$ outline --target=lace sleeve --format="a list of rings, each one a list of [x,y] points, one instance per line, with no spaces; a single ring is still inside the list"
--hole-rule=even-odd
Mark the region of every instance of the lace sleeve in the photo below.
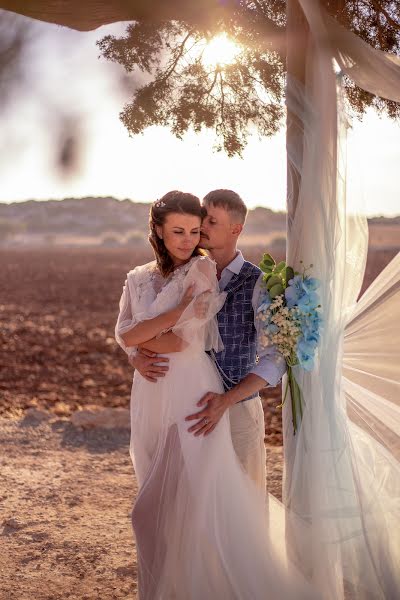
[[[216,273],[216,266],[214,261],[207,257],[198,257],[192,263],[183,281],[182,295],[191,284],[195,282],[195,296],[193,300],[183,313],[178,321],[172,329],[174,334],[180,337],[192,346],[197,343],[205,350],[213,349],[218,352],[224,348],[218,329],[216,315],[222,307],[226,298],[226,293],[220,292]],[[203,304],[203,310],[199,316],[199,302]]]
[[[119,313],[115,329],[115,338],[117,342],[126,353],[130,356],[136,354],[137,348],[134,346],[126,346],[121,336],[135,327],[136,324],[150,317],[144,313],[138,310],[138,299],[136,291],[137,279],[137,273],[135,269],[127,274],[119,304]]]

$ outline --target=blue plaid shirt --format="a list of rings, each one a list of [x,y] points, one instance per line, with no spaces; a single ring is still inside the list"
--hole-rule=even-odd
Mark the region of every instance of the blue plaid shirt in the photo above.
[[[286,364],[284,359],[280,353],[271,345],[269,354],[259,359],[250,372],[260,377],[266,381],[266,387],[275,387],[280,381],[286,370]],[[234,275],[238,274],[242,268],[245,261],[240,249],[235,258],[223,270],[220,277],[219,284],[220,291],[224,291],[226,287]],[[254,288],[252,303],[254,315],[257,313],[257,309],[259,305],[259,299],[260,285],[263,273],[261,274]]]

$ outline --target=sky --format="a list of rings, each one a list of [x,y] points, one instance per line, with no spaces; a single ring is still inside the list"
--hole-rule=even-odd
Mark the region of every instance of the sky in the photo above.
[[[95,42],[106,34],[124,32],[124,24],[111,25],[86,34],[47,24],[39,24],[37,30],[39,34],[27,60],[26,85],[13,99],[3,115],[1,125],[3,134],[0,149],[0,202],[22,201],[28,199],[61,199],[65,197],[110,196],[120,199],[128,198],[137,201],[153,201],[171,189],[189,191],[201,197],[214,188],[230,188],[238,192],[250,207],[265,206],[275,210],[285,210],[286,169],[285,128],[272,138],[260,140],[257,135],[251,137],[242,159],[213,151],[214,133],[206,131],[200,134],[189,133],[180,142],[166,128],[154,127],[131,139],[118,117],[137,81],[134,74],[127,77],[123,69],[100,58]],[[366,214],[391,216],[400,214],[400,184],[396,172],[400,163],[400,125],[369,112],[363,122],[355,122],[348,136],[348,194],[362,201]],[[70,124],[79,130],[81,139],[79,168],[67,176],[56,168],[55,142],[60,134],[57,115],[76,116]]]

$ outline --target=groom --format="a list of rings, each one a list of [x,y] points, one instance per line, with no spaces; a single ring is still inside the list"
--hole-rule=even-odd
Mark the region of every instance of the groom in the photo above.
[[[220,290],[228,293],[225,304],[217,316],[219,329],[224,347],[223,351],[212,356],[224,385],[224,393],[220,394],[209,392],[197,403],[201,410],[186,417],[187,422],[196,421],[188,430],[195,435],[208,435],[215,428],[225,411],[229,410],[232,439],[236,453],[244,468],[263,492],[265,491],[266,471],[266,458],[264,440],[264,415],[259,392],[263,387],[276,387],[285,371],[285,361],[273,346],[269,348],[269,354],[258,361],[256,356],[257,332],[254,323],[259,301],[259,284],[263,274],[258,267],[245,260],[237,245],[238,239],[243,229],[247,214],[247,208],[240,196],[233,191],[221,189],[208,193],[202,202],[207,212],[202,225],[200,244],[216,263]],[[169,367],[159,365],[160,361],[167,363],[168,359],[142,349],[130,362],[146,378],[153,381],[165,374]]]

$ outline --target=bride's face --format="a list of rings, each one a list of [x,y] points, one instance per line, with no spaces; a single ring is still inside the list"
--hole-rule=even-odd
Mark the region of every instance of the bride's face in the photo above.
[[[175,264],[180,264],[189,260],[200,240],[200,234],[201,220],[198,216],[187,214],[171,213],[166,216],[164,224],[157,228],[157,235],[163,239],[166,248],[173,260]]]

